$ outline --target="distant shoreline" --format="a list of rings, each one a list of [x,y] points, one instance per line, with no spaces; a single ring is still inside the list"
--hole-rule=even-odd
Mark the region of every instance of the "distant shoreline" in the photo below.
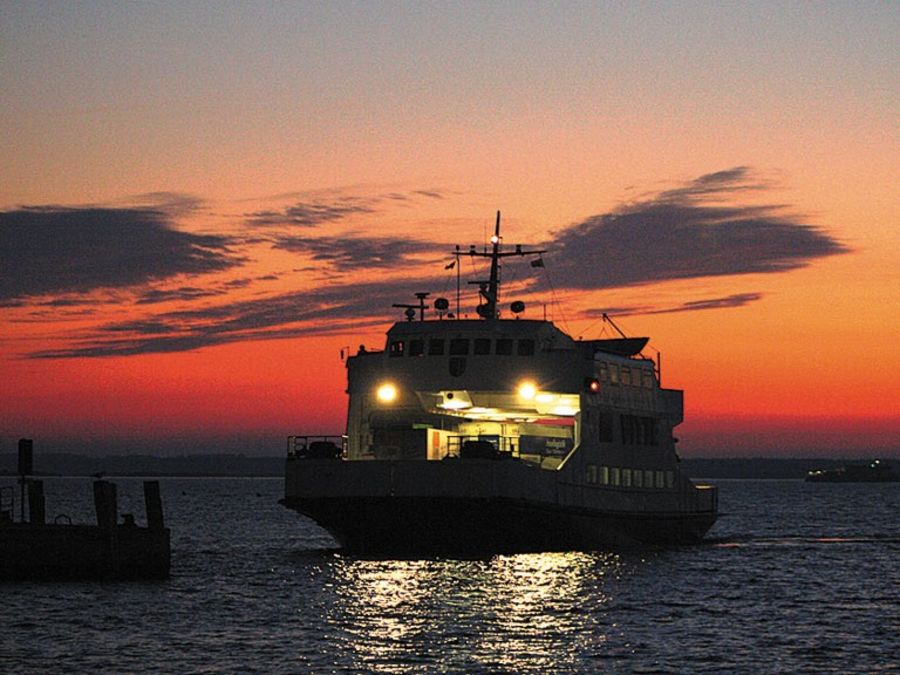
[[[98,474],[111,477],[196,478],[281,478],[284,474],[284,457],[260,457],[240,455],[193,455],[170,457],[143,455],[128,456],[124,455],[94,457],[84,455],[57,453],[41,453],[34,456],[35,477],[90,477]],[[697,478],[724,479],[797,479],[805,477],[807,472],[814,469],[833,469],[849,464],[864,464],[870,459],[856,458],[839,459],[829,458],[781,458],[761,457],[739,458],[703,458],[683,458],[682,467],[689,476]],[[15,477],[17,456],[12,453],[0,454],[0,476]],[[900,464],[900,456],[879,455],[887,463]]]

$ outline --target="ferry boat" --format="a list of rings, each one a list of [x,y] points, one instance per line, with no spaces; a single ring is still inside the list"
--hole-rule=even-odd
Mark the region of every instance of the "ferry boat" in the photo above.
[[[489,279],[474,282],[480,295],[476,319],[460,318],[459,279],[455,315],[446,297],[427,303],[430,293],[416,293],[417,303],[393,305],[405,310],[405,318],[389,328],[383,351],[361,349],[346,360],[349,403],[344,437],[289,437],[283,505],[315,520],[347,551],[416,553],[593,550],[609,547],[698,543],[717,519],[717,488],[693,483],[680,469],[673,431],[683,420],[683,391],[661,387],[659,362],[642,355],[649,338],[573,339],[550,321],[521,318],[525,304],[512,301],[508,315],[500,311],[501,265],[509,256],[528,257],[535,268],[543,266],[543,251],[502,245],[499,211],[490,247],[455,250],[457,274],[461,257],[484,258],[490,262]]]

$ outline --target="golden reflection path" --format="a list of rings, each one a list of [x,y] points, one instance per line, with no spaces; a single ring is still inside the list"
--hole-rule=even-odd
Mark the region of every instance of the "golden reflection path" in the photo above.
[[[502,555],[476,560],[366,560],[337,556],[332,563],[334,601],[325,618],[341,637],[339,647],[355,669],[382,672],[411,672],[439,661],[442,668],[480,672],[517,672],[525,663],[529,669],[564,670],[587,653],[600,655],[615,626],[605,621],[605,609],[612,599],[605,589],[607,582],[617,580],[630,569],[617,554],[568,552]]]

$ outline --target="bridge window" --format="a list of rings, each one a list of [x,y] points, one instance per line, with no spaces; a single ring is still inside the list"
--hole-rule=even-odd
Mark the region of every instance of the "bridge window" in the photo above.
[[[618,365],[610,364],[609,369],[609,376],[610,384],[615,385],[619,385],[619,370]]]
[[[398,340],[390,342],[389,353],[390,357],[398,357],[403,356],[404,352],[405,344],[403,340]]]
[[[495,353],[498,355],[511,355],[513,352],[513,340],[508,338],[499,338],[496,342]]]
[[[490,354],[491,342],[490,338],[475,338],[473,342],[473,353],[476,355],[486,355]]]
[[[409,347],[409,356],[413,357],[418,356],[422,356],[424,353],[424,340],[420,338],[410,340]]]
[[[612,413],[599,413],[599,425],[598,438],[599,442],[606,443],[613,442],[613,433],[614,417]]]
[[[532,339],[519,339],[517,349],[517,354],[520,356],[532,356],[535,352],[535,341]]]
[[[648,370],[643,370],[643,386],[648,389],[652,389],[654,385],[654,377],[652,371]]]
[[[621,372],[621,383],[624,385],[631,385],[631,373],[630,368],[626,367],[622,367]]]
[[[469,340],[462,338],[456,338],[450,340],[449,354],[454,355],[468,355],[469,349]]]
[[[445,351],[445,341],[442,339],[429,339],[428,352],[429,356],[434,356],[443,355]]]

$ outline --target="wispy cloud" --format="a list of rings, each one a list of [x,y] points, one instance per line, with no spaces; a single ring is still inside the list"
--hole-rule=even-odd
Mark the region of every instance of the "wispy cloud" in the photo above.
[[[332,237],[266,234],[259,243],[307,256],[314,264],[291,273],[316,272],[319,283],[330,274],[333,282],[306,290],[228,302],[228,290],[275,276],[254,274],[209,286],[193,283],[170,288],[160,283],[138,296],[137,304],[157,310],[139,319],[108,322],[61,347],[29,354],[33,358],[104,357],[190,350],[237,341],[279,339],[320,334],[335,334],[383,324],[400,318],[389,305],[410,298],[413,291],[447,288],[447,272],[418,272],[417,277],[346,283],[347,274],[401,269],[422,270],[421,264],[447,257],[449,247],[436,241],[347,233]],[[784,271],[800,267],[815,259],[849,251],[820,228],[790,215],[788,207],[774,204],[743,204],[744,194],[764,195],[772,186],[744,166],[706,175],[556,231],[545,259],[557,290],[588,291],[681,279]],[[74,266],[56,280],[41,281],[41,274],[19,287],[6,286],[0,294],[0,305],[16,307],[24,295],[139,283],[183,273],[198,273],[237,264],[226,238],[184,234],[171,228],[166,215],[149,209],[110,210],[24,209],[2,215],[1,223],[25,219],[27,227],[15,222],[12,227],[32,233],[28,259],[39,258],[35,252],[53,247],[51,226],[34,227],[35,223],[77,220],[83,226],[71,228],[89,237],[63,238],[64,252],[38,266],[53,279],[52,266]],[[617,307],[612,314],[651,314],[737,308],[761,300],[762,292],[741,292],[664,306]],[[279,213],[309,227],[375,208],[370,203],[321,204],[311,210],[305,202]],[[162,312],[155,305],[169,300],[190,301],[220,295],[219,303]],[[537,288],[528,275],[517,282],[525,295]],[[121,230],[142,232],[141,237],[121,241]],[[4,244],[2,263],[19,259]],[[141,228],[122,227],[122,223],[140,223]],[[526,274],[535,272],[525,263]]]
[[[575,289],[591,289],[632,285],[678,279],[784,271],[804,266],[814,259],[848,252],[848,248],[814,225],[807,224],[790,215],[783,205],[751,205],[731,204],[742,192],[763,192],[770,187],[744,166],[699,177],[685,185],[621,207],[608,213],[592,216],[557,233],[552,258],[555,281],[560,285]]]
[[[175,289],[150,289],[142,293],[136,300],[137,304],[153,304],[172,301],[192,301],[202,298],[215,296],[223,294],[224,291],[212,289],[207,289],[196,287],[183,286]]]
[[[418,197],[424,197],[431,200],[444,198],[439,190],[414,190],[407,192],[391,192],[366,196],[343,194],[329,198],[321,196],[314,198],[310,195],[298,202],[280,209],[262,210],[246,214],[246,226],[254,227],[290,226],[308,228],[344,220],[352,216],[370,214],[378,212],[378,207],[386,202],[401,203],[411,202]],[[281,196],[293,197],[300,196],[300,192]]]
[[[390,304],[412,297],[410,289],[429,287],[435,279],[421,278],[327,287],[210,307],[161,313],[147,319],[106,324],[93,334],[60,349],[45,350],[28,354],[31,358],[104,357],[182,351],[246,340],[286,339],[292,337],[339,333],[385,323],[400,316]]]
[[[0,301],[12,301],[19,298],[64,293],[82,293],[101,288],[122,288],[183,274],[199,274],[226,269],[242,261],[229,249],[230,239],[221,236],[193,234],[174,229],[169,216],[162,211],[133,208],[71,208],[44,206],[0,212],[0,267],[5,271],[0,278]]]
[[[248,214],[246,223],[250,226],[263,227],[280,226],[314,227],[323,223],[334,222],[344,219],[351,215],[372,213],[374,209],[368,204],[344,201],[331,204],[300,202],[280,210],[267,210],[259,211]]]
[[[612,316],[628,316],[662,314],[718,309],[723,309],[741,307],[760,300],[765,296],[761,293],[754,292],[750,293],[742,293],[719,297],[684,302],[673,306],[664,307],[646,305],[620,306],[595,309],[590,309],[584,312],[583,316],[587,318],[600,318],[605,314]]]
[[[423,255],[448,257],[449,246],[445,244],[394,237],[377,237],[359,236],[351,233],[335,237],[281,237],[273,244],[277,248],[297,253],[308,253],[314,260],[327,263],[338,271],[391,268],[400,269],[415,256]]]

